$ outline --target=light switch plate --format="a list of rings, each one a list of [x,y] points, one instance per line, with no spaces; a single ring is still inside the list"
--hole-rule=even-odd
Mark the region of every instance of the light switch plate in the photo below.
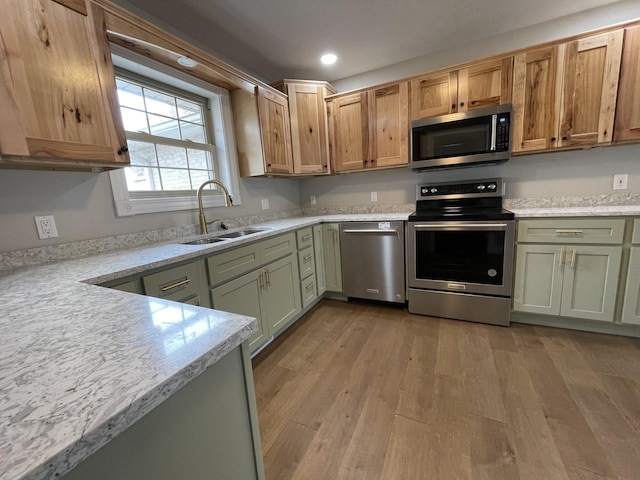
[[[623,190],[627,189],[628,183],[628,174],[615,174],[613,177],[613,190]]]
[[[376,191],[372,191],[371,194],[371,202],[377,202],[378,200],[377,192]]]
[[[310,204],[312,205],[316,205],[316,197],[315,195],[311,195],[310,198]]]
[[[270,208],[269,205],[269,200],[267,199],[262,199],[262,209],[264,210],[268,210]]]

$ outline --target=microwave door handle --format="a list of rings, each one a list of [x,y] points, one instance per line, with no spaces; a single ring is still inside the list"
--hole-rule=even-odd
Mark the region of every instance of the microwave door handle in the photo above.
[[[496,148],[496,142],[497,120],[497,114],[493,114],[492,116],[491,133],[491,141],[490,150],[495,152]]]

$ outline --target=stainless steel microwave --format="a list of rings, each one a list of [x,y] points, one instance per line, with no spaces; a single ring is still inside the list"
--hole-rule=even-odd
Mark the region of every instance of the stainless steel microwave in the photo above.
[[[411,126],[411,168],[417,171],[433,168],[450,168],[508,161],[511,154],[511,128],[512,104],[503,105],[412,121]]]

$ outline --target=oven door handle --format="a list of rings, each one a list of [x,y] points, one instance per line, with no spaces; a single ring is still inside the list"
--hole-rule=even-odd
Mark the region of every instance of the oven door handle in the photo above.
[[[507,228],[508,224],[506,223],[471,223],[467,224],[452,225],[448,224],[419,224],[413,225],[414,229],[423,231],[428,230],[503,230]]]

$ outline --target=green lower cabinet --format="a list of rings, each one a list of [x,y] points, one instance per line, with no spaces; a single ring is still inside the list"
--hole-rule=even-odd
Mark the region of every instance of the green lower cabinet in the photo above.
[[[297,255],[290,255],[213,289],[212,290],[213,308],[234,313],[255,317],[258,323],[258,330],[249,340],[251,351],[255,351],[272,335],[291,320],[301,311],[300,288],[298,273]]]
[[[632,246],[627,277],[627,281],[622,318],[622,323],[640,325],[640,246]],[[640,224],[637,220],[636,225]]]
[[[518,311],[609,322],[613,322],[622,250],[622,246],[558,245],[518,245],[514,291],[514,311]]]
[[[262,292],[262,296],[264,300],[269,334],[273,334],[296,316],[301,310],[300,282],[298,270],[297,255],[290,255],[263,268],[266,274],[265,283],[265,287]]]
[[[262,304],[261,299],[262,285],[263,281],[262,277],[263,271],[254,271],[222,285],[212,289],[212,301],[215,309],[253,317],[257,318],[258,329],[249,340],[249,344],[252,351],[259,347],[268,338],[268,334],[265,321],[266,316]]]
[[[559,315],[562,289],[562,278],[563,274],[561,253],[562,247],[551,245],[518,245],[517,249],[513,303],[513,311],[552,315]]]
[[[317,295],[320,296],[326,291],[326,285],[324,261],[324,253],[322,231],[322,225],[316,225],[313,227],[314,247],[314,255],[316,271],[316,279]]]
[[[342,287],[341,257],[340,246],[340,240],[339,223],[322,224],[322,229],[324,268],[326,283],[326,291],[342,293]]]

